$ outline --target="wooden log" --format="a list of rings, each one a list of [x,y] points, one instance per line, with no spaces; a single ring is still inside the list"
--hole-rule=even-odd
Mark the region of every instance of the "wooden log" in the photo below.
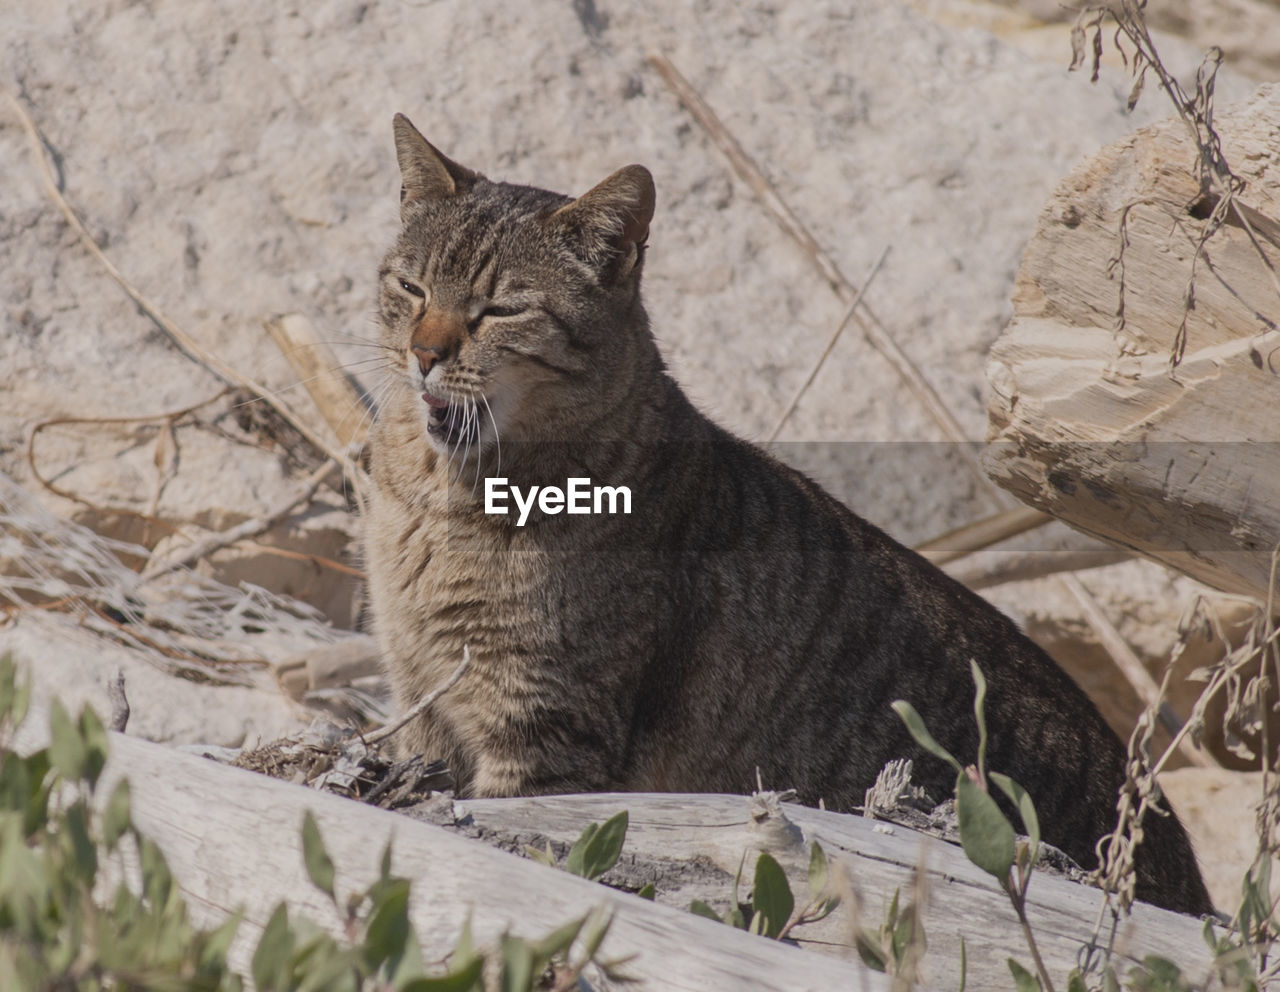
[[[888,989],[888,981],[849,962],[809,953],[590,882],[416,820],[113,733],[110,758],[98,795],[105,799],[121,776],[131,781],[135,822],[164,852],[197,921],[213,925],[238,905],[246,911],[235,961],[243,967],[273,909],[280,900],[334,933],[341,932],[332,907],[308,882],[300,850],[299,831],[304,811],[312,810],[336,867],[340,899],[375,880],[381,848],[391,840],[394,872],[412,880],[410,912],[427,961],[448,955],[469,915],[477,943],[493,945],[505,930],[532,939],[603,904],[616,915],[602,952],[607,958],[637,955],[625,970],[643,980],[637,988],[698,991],[718,989],[798,990],[840,988]],[[625,808],[634,797],[614,797],[612,809]]]
[[[802,842],[791,846],[768,844],[769,850],[787,871],[794,892],[803,894],[809,842],[817,841],[832,862],[845,864],[862,899],[859,924],[874,931],[896,889],[908,901],[916,865],[925,866],[927,901],[922,922],[928,943],[922,971],[925,987],[952,988],[959,986],[960,940],[965,940],[968,989],[1009,989],[1012,984],[1006,959],[1012,957],[1032,967],[1016,915],[992,878],[968,861],[959,847],[900,826],[891,826],[859,816],[784,804],[785,816],[802,831]],[[761,833],[748,814],[748,800],[737,796],[606,794],[515,799],[465,800],[454,805],[483,828],[508,835],[537,831],[556,840],[572,841],[589,822],[600,822],[622,808],[630,811],[626,851],[635,856],[658,858],[707,858],[732,874],[748,853],[742,894],[746,894]],[[1038,872],[1030,887],[1027,914],[1050,976],[1062,986],[1092,930],[1102,898],[1100,890]],[[1199,920],[1139,903],[1119,930],[1117,967],[1121,974],[1149,953],[1177,962],[1189,975],[1206,974],[1210,963]],[[794,931],[802,945],[829,952],[848,947],[851,919],[842,909],[837,919]]]
[[[1014,318],[994,347],[988,365],[990,431],[984,465],[993,478],[1024,501],[1087,532],[1170,565],[1221,589],[1265,598],[1272,550],[1280,541],[1280,502],[1267,497],[1280,487],[1280,332],[1280,287],[1273,268],[1280,258],[1280,166],[1272,150],[1280,116],[1280,88],[1266,85],[1245,106],[1216,116],[1223,154],[1245,183],[1225,223],[1207,243],[1196,266],[1193,310],[1185,310],[1185,297],[1199,238],[1215,200],[1203,197],[1195,173],[1197,151],[1182,120],[1173,119],[1133,134],[1080,165],[1056,190],[1043,212],[1020,269],[1014,297]],[[1169,363],[1186,312],[1186,351],[1176,369]],[[1123,279],[1123,327],[1116,321]]]
[[[320,338],[311,322],[302,314],[290,313],[276,316],[265,321],[265,327],[298,376],[340,447],[345,448],[354,442],[363,442],[368,426],[369,417],[368,408],[360,392],[346,374],[329,344]]]
[[[391,840],[394,871],[413,879],[411,914],[427,960],[446,956],[469,915],[478,941],[494,943],[505,930],[531,938],[603,904],[617,914],[605,948],[606,956],[637,955],[627,969],[647,987],[667,990],[889,988],[885,979],[846,959],[801,951],[577,878],[429,824],[113,733],[110,758],[98,795],[105,798],[121,776],[131,780],[135,821],[163,849],[197,921],[211,926],[239,905],[247,914],[234,960],[244,966],[270,913],[280,900],[336,933],[340,930],[331,906],[307,881],[298,841],[303,811],[312,810],[337,868],[340,894],[367,886],[376,875],[379,851]],[[586,824],[628,809],[630,824],[624,855],[675,860],[709,859],[731,874],[748,854],[744,897],[755,851],[766,846],[788,870],[794,891],[802,895],[808,842],[818,840],[834,862],[845,864],[862,900],[860,922],[874,930],[895,888],[909,895],[913,866],[925,860],[929,892],[924,921],[929,944],[923,988],[954,988],[958,983],[959,939],[966,940],[970,989],[1008,989],[1007,956],[1028,960],[1015,916],[992,880],[968,862],[958,848],[907,830],[853,816],[784,805],[787,822],[756,822],[746,797],[605,794],[455,802],[449,820],[467,819],[489,835],[535,834],[571,842]],[[1029,916],[1052,973],[1065,976],[1093,925],[1101,893],[1057,878],[1038,875],[1031,887]],[[1156,953],[1178,962],[1188,974],[1205,974],[1209,963],[1197,920],[1139,904],[1120,930],[1117,947],[1123,963]],[[849,958],[847,915],[823,931],[797,932],[812,946]],[[23,750],[44,744],[43,720],[24,724],[16,745]],[[716,882],[728,895],[728,873]]]

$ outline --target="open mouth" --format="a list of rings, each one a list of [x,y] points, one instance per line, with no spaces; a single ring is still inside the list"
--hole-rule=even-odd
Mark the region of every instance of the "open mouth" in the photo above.
[[[429,408],[427,423],[428,434],[434,439],[453,447],[463,444],[475,443],[479,437],[481,412],[474,402],[451,403],[424,392],[422,398]]]

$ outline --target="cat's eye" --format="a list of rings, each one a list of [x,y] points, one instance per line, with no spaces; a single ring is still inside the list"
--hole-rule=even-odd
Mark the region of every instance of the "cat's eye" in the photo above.
[[[516,305],[502,305],[490,304],[483,309],[479,315],[479,319],[490,318],[502,318],[516,316],[526,311],[527,307]]]
[[[404,291],[413,296],[421,299],[425,299],[425,291],[420,287],[404,279],[399,279],[399,285]]]

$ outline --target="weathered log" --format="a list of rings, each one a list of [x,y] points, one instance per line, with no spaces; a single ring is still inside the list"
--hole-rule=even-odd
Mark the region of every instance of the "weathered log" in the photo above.
[[[1269,497],[1280,488],[1280,332],[1280,287],[1274,269],[1280,256],[1280,168],[1273,139],[1280,124],[1280,87],[1264,86],[1248,103],[1215,119],[1224,157],[1245,185],[1195,262],[1193,309],[1185,307],[1198,243],[1218,199],[1202,190],[1195,171],[1199,154],[1186,125],[1176,118],[1133,134],[1082,164],[1054,191],[1025,255],[1014,295],[1014,318],[992,350],[988,366],[990,431],[985,467],[994,479],[1021,499],[1087,532],[1158,560],[1224,590],[1265,597],[1273,547],[1280,542],[1280,502]],[[1172,366],[1185,317],[1185,354]]]
[[[927,900],[922,920],[928,943],[922,971],[924,987],[951,988],[959,986],[960,940],[965,941],[968,989],[1010,989],[1009,957],[1031,965],[1015,913],[993,879],[968,861],[959,847],[895,824],[891,826],[858,816],[785,804],[782,811],[798,830],[793,844],[778,841],[778,823],[754,823],[747,800],[736,796],[611,794],[459,801],[454,805],[483,828],[511,836],[535,831],[558,841],[572,841],[588,823],[599,822],[621,809],[630,811],[626,850],[634,857],[657,859],[707,858],[729,873],[736,873],[747,851],[742,892],[747,893],[756,850],[765,845],[787,871],[794,892],[802,899],[810,843],[818,841],[830,861],[846,865],[862,903],[856,922],[874,932],[896,890],[904,903],[912,898],[916,865],[925,867]],[[1027,913],[1051,978],[1063,985],[1094,925],[1103,896],[1098,889],[1039,872],[1030,885]],[[1209,960],[1198,920],[1139,903],[1120,929],[1117,966],[1121,973],[1150,953],[1177,962],[1188,975],[1205,975]],[[835,917],[794,931],[801,945],[829,952],[847,949],[853,920],[843,909]]]
[[[856,963],[789,947],[580,879],[433,825],[114,734],[101,797],[121,776],[131,779],[135,822],[162,848],[198,920],[212,925],[237,905],[246,909],[238,958],[243,964],[278,900],[337,932],[332,906],[307,881],[299,846],[299,828],[304,811],[313,810],[334,861],[341,891],[363,888],[374,879],[381,845],[393,841],[393,871],[413,879],[411,914],[428,960],[446,956],[468,915],[479,942],[494,942],[504,930],[533,938],[604,903],[617,914],[605,948],[606,956],[637,955],[627,969],[652,989],[766,989],[887,988],[887,982]],[[726,902],[729,876],[747,858],[743,896],[749,887],[754,851],[766,846],[788,870],[796,894],[802,898],[809,842],[817,840],[835,863],[845,864],[861,898],[860,923],[874,929],[895,889],[910,896],[913,866],[924,862],[928,878],[924,987],[951,988],[958,983],[959,939],[967,944],[969,989],[1005,989],[1010,983],[1006,957],[1028,960],[1016,919],[1001,891],[951,844],[859,817],[785,805],[785,817],[756,822],[744,797],[612,794],[454,802],[448,820],[467,822],[490,834],[572,841],[586,824],[628,809],[631,823],[624,852],[629,858],[714,862],[727,874],[703,879],[712,888],[678,893],[682,908],[691,896]],[[1094,923],[1100,892],[1053,877],[1036,875],[1028,913],[1051,972],[1065,976]],[[1118,943],[1122,966],[1149,953],[1169,957],[1193,975],[1209,967],[1198,921],[1141,904],[1121,928]],[[849,915],[796,935],[827,951],[848,957]],[[27,733],[19,747],[36,747],[43,735]]]

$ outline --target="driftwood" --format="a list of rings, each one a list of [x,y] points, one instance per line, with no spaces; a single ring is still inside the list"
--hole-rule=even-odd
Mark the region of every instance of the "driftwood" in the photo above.
[[[1013,312],[1016,314],[989,359],[991,443],[984,460],[993,479],[1032,505],[1079,528],[1231,591],[1265,598],[1272,550],[1280,542],[1280,504],[1269,496],[1280,486],[1280,421],[1275,400],[1280,375],[1280,285],[1273,267],[1280,261],[1280,169],[1272,155],[1276,128],[1280,126],[1280,87],[1263,87],[1248,104],[1215,120],[1224,156],[1246,184],[1194,263],[1194,309],[1186,309],[1194,259],[1215,199],[1203,195],[1195,171],[1197,150],[1181,120],[1171,120],[1130,136],[1084,163],[1055,190],[1021,265]],[[1185,330],[1185,351],[1174,365]]]
[[[273,317],[263,323],[268,332],[296,374],[322,416],[334,441],[342,448],[363,442],[367,430],[369,416],[367,406],[360,392],[346,374],[329,344],[320,337],[308,319],[303,314],[291,313]]]
[[[798,990],[841,988],[888,989],[888,982],[854,964],[788,947],[546,867],[429,824],[127,737],[111,735],[111,756],[99,794],[105,798],[121,775],[131,779],[135,823],[161,847],[198,921],[211,925],[239,905],[246,911],[235,963],[243,966],[278,901],[338,933],[333,907],[308,882],[300,850],[299,831],[305,809],[313,812],[336,866],[339,894],[367,886],[376,878],[380,851],[391,840],[394,872],[412,880],[410,911],[427,961],[447,956],[469,915],[477,943],[493,945],[505,930],[533,939],[602,905],[615,911],[614,921],[601,953],[607,958],[637,955],[625,970],[644,981],[638,988],[698,991],[721,989]],[[613,797],[612,811],[629,807],[635,797]]]
[[[797,895],[803,897],[809,841],[818,840],[834,864],[845,867],[862,904],[856,918],[873,931],[895,889],[910,897],[914,865],[926,864],[928,897],[924,918],[928,944],[922,988],[957,987],[960,937],[967,943],[969,989],[1006,989],[1011,984],[1005,958],[1027,959],[1016,919],[992,881],[965,859],[959,848],[915,832],[858,817],[784,804],[781,815],[763,816],[745,797],[620,794],[454,802],[444,798],[445,816],[423,816],[455,826],[449,829],[115,734],[100,797],[122,776],[131,780],[135,821],[163,850],[198,921],[210,926],[237,905],[246,911],[235,961],[243,965],[278,900],[337,932],[332,906],[307,881],[298,842],[303,810],[312,809],[337,868],[340,893],[367,886],[376,875],[379,852],[389,838],[393,844],[393,870],[413,880],[411,913],[428,961],[446,956],[469,914],[478,942],[494,942],[506,930],[531,938],[603,904],[616,913],[604,956],[637,955],[626,970],[644,980],[640,987],[666,990],[888,988],[885,979],[850,959],[848,903],[823,925],[795,931],[801,941],[828,953],[802,951],[693,916],[684,909],[692,897],[727,904],[731,875],[748,855],[742,894],[747,895],[756,849],[768,848],[786,868]],[[625,809],[631,815],[623,861],[695,865],[675,891],[662,884],[657,905],[456,834],[461,828],[518,851],[524,843],[570,843],[585,826]],[[1029,916],[1052,974],[1065,976],[1092,928],[1102,894],[1092,888],[1039,874],[1032,884]],[[1122,965],[1151,953],[1169,957],[1195,978],[1207,974],[1208,960],[1198,921],[1139,904],[1116,936]],[[39,746],[43,721],[31,720],[19,736],[19,748]],[[592,987],[609,987],[598,975]]]
[[[573,840],[588,823],[599,822],[621,809],[630,811],[625,851],[632,857],[658,862],[699,857],[711,861],[729,875],[736,872],[744,853],[766,846],[788,872],[793,891],[804,894],[809,842],[818,841],[833,862],[845,865],[862,904],[856,920],[874,932],[896,889],[905,903],[911,898],[915,866],[925,866],[927,902],[922,921],[928,941],[922,975],[924,988],[956,988],[959,984],[960,939],[965,940],[968,989],[1010,989],[1009,956],[1031,965],[1015,913],[992,879],[966,859],[959,847],[900,826],[883,824],[858,816],[783,804],[795,842],[779,841],[789,830],[774,820],[756,823],[748,799],[733,796],[612,794],[537,798],[459,801],[454,807],[481,827],[512,838],[537,833],[565,843]],[[1028,916],[1051,977],[1063,980],[1077,962],[1077,952],[1090,936],[1103,895],[1097,889],[1039,872],[1029,888]],[[1139,904],[1117,934],[1120,972],[1151,953],[1179,962],[1185,973],[1197,978],[1207,974],[1208,960],[1199,920]],[[794,931],[801,945],[830,953],[845,953],[853,918],[843,907],[833,918]],[[748,853],[742,893],[748,890],[754,853]],[[681,900],[707,897],[692,888],[679,892]]]

